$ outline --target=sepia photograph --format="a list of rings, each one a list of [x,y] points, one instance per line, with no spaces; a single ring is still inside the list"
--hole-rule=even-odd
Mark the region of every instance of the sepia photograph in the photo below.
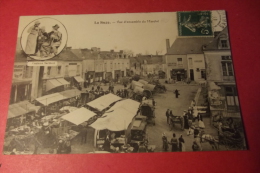
[[[198,11],[176,12],[103,14],[36,16],[20,16],[11,88],[4,143],[3,154],[10,155],[118,153],[184,152],[244,150],[248,149],[236,84],[229,37],[226,12],[222,9],[213,11]]]

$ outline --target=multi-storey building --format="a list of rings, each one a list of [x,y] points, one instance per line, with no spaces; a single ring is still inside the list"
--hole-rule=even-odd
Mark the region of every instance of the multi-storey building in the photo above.
[[[238,97],[236,85],[234,76],[234,72],[230,48],[228,31],[226,27],[225,29],[216,36],[212,42],[205,46],[203,48],[206,64],[206,73],[207,77],[209,94],[208,95],[210,104],[210,108],[212,116],[219,114],[228,117],[241,117],[240,113]]]
[[[202,49],[203,45],[209,44],[213,39],[213,37],[178,37],[174,42],[170,48],[170,46],[169,39],[166,40],[167,52],[165,56],[165,58],[167,69],[167,73],[166,71],[167,78],[170,78],[176,81],[182,81],[187,79],[188,78],[192,81],[199,81],[204,80],[206,79],[205,70],[205,64],[203,51]]]

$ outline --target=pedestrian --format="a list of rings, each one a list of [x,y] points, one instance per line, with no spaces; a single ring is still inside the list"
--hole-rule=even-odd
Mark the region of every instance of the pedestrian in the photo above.
[[[185,109],[183,113],[184,123],[184,129],[189,129],[188,117],[187,112]]]
[[[179,149],[181,152],[185,151],[185,145],[184,144],[185,142],[183,138],[182,133],[179,138]]]
[[[152,103],[155,108],[156,104],[156,103],[154,99],[152,99]]]
[[[178,98],[179,94],[180,96],[179,90],[176,89],[174,92],[175,93],[175,97]]]
[[[170,124],[169,119],[170,114],[170,110],[168,109],[167,108],[166,114],[167,120],[167,124]]]
[[[164,132],[162,135],[163,147],[163,151],[168,151],[168,141],[166,136]]]
[[[199,151],[199,147],[195,141],[193,141],[192,150],[195,151]]]
[[[107,130],[106,135],[103,147],[104,147],[104,151],[110,151],[110,143],[111,145],[109,134],[110,136],[110,132],[108,131]]]
[[[80,133],[81,133],[81,144],[84,144],[82,143],[86,144],[87,140],[87,136],[88,132],[87,131],[87,127],[85,126],[83,126]]]
[[[173,133],[173,136],[170,142],[170,143],[172,146],[172,152],[177,152],[178,150],[178,141],[176,137],[176,135],[177,134]]]

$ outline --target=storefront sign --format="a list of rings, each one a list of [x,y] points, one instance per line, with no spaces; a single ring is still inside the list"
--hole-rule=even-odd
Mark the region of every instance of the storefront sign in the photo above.
[[[168,66],[176,66],[178,64],[174,63],[168,63]]]
[[[22,79],[23,77],[24,69],[24,65],[16,65],[14,66],[13,77],[15,79]]]

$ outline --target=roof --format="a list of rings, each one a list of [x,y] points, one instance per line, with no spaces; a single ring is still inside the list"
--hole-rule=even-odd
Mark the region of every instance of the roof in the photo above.
[[[166,55],[175,55],[192,54],[198,54],[203,53],[202,46],[205,45],[206,45],[213,41],[214,38],[212,37],[181,37],[177,38],[167,52]]]
[[[220,38],[223,34],[227,36],[228,39],[228,31],[227,27],[225,28],[214,38],[212,42],[206,45],[203,50],[205,51],[210,50],[216,50],[220,49],[218,47],[219,36]],[[221,49],[223,49],[222,47]],[[227,49],[229,49],[228,47]]]
[[[50,60],[55,60],[70,61],[81,61],[82,59],[73,53],[72,50],[65,47],[60,53],[61,54],[59,54]]]
[[[148,64],[158,64],[163,63],[163,55],[140,55],[137,57],[135,57],[138,62],[143,63],[144,63],[144,59],[147,63]]]

